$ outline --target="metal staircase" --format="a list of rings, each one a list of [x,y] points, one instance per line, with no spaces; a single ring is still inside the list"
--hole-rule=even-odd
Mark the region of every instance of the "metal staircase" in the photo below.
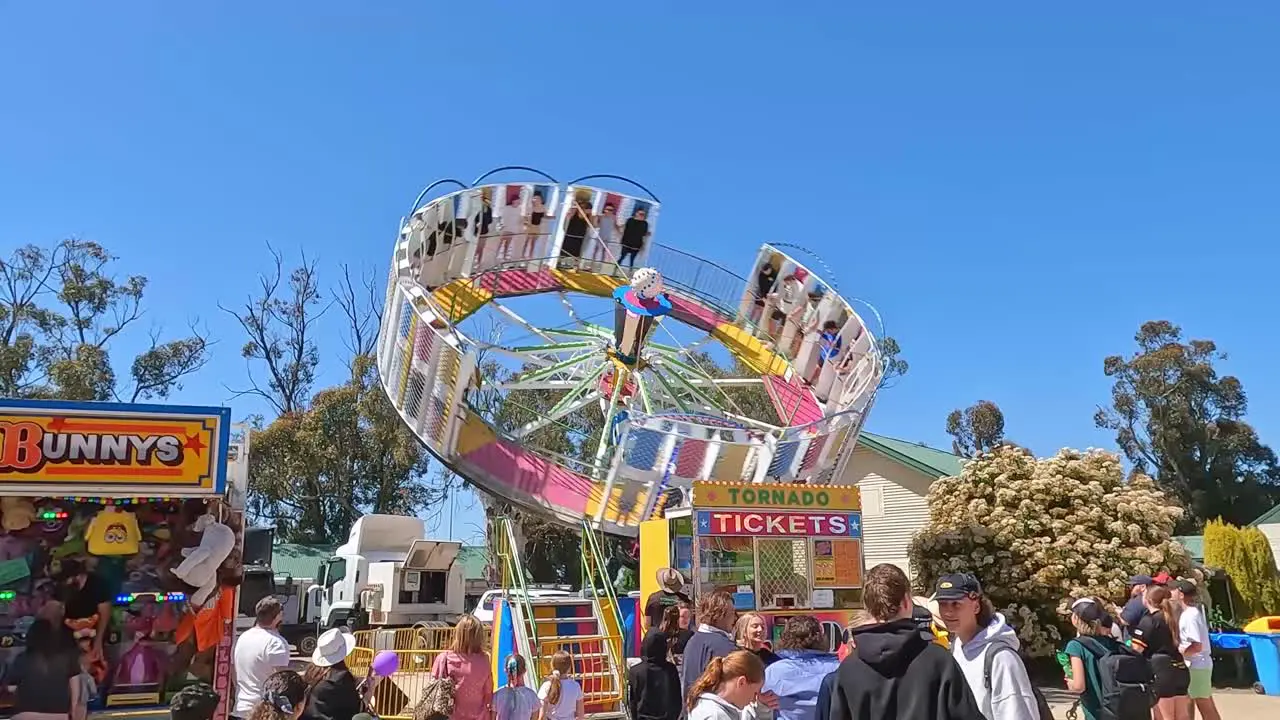
[[[573,677],[582,685],[586,716],[594,720],[609,720],[625,717],[625,661],[622,656],[622,632],[618,602],[611,585],[601,581],[605,574],[599,540],[584,525],[583,542],[584,559],[583,576],[584,597],[530,598],[513,526],[508,518],[497,518],[498,530],[495,544],[503,569],[503,583],[514,621],[515,644],[518,652],[530,660],[528,683],[536,688],[550,675],[552,656],[562,649],[570,654],[574,662]]]

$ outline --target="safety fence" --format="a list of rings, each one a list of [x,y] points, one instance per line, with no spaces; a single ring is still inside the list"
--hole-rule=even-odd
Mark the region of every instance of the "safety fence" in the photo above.
[[[356,678],[365,678],[370,675],[373,658],[382,652],[393,652],[397,657],[397,671],[388,677],[377,679],[370,701],[378,717],[391,720],[408,719],[412,717],[413,709],[422,697],[431,674],[431,670],[437,656],[447,648],[453,636],[453,627],[416,627],[410,628],[356,631],[356,647],[346,660],[349,669]]]

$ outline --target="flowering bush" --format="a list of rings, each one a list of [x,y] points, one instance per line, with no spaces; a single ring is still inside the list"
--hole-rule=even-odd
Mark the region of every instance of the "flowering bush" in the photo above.
[[[1069,627],[1067,615],[1071,599],[1089,595],[1114,600],[1125,598],[1127,579],[1136,574],[1179,573],[1191,565],[1184,548],[1171,537],[1183,510],[1164,496],[1147,476],[1136,473],[1126,482],[1118,456],[1104,451],[1063,449],[1056,456],[1039,460],[1022,448],[1004,444],[966,463],[961,475],[937,480],[929,492],[930,523],[914,537],[909,554],[918,589],[929,595],[939,574],[969,572],[978,577],[988,597],[1017,630],[1025,651],[1034,656],[1052,655]]]

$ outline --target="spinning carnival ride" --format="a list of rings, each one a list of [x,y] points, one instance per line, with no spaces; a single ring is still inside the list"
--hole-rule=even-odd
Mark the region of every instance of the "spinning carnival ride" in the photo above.
[[[453,180],[438,181],[419,194],[397,237],[376,355],[384,389],[404,420],[439,461],[487,493],[562,522],[634,537],[641,522],[688,503],[694,481],[829,484],[849,459],[883,373],[877,342],[861,318],[824,278],[779,246],[762,245],[744,277],[656,240],[659,200],[641,186],[618,176],[590,176],[564,184],[530,168],[499,168],[468,186]],[[486,184],[489,176],[520,172],[536,179]],[[592,180],[629,185],[628,194],[590,184]],[[769,401],[743,409],[752,396]]]

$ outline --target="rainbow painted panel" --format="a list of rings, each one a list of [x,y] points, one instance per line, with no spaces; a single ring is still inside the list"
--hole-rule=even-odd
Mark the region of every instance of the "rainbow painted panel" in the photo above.
[[[425,332],[419,334],[415,342],[415,356],[418,361],[426,363],[430,360],[436,336],[434,332]]]
[[[800,442],[798,441],[787,441],[778,444],[776,453],[768,469],[767,474],[772,477],[781,477],[787,474],[796,457]]]
[[[680,478],[699,479],[705,462],[708,445],[707,440],[685,439],[680,442],[676,457],[675,476]]]
[[[812,470],[816,465],[824,447],[830,435],[821,435],[815,437],[811,440],[803,458],[799,474],[803,475]]]
[[[409,302],[406,301],[401,304],[400,315],[400,323],[398,333],[401,338],[408,337],[411,322],[416,314],[413,307]]]

